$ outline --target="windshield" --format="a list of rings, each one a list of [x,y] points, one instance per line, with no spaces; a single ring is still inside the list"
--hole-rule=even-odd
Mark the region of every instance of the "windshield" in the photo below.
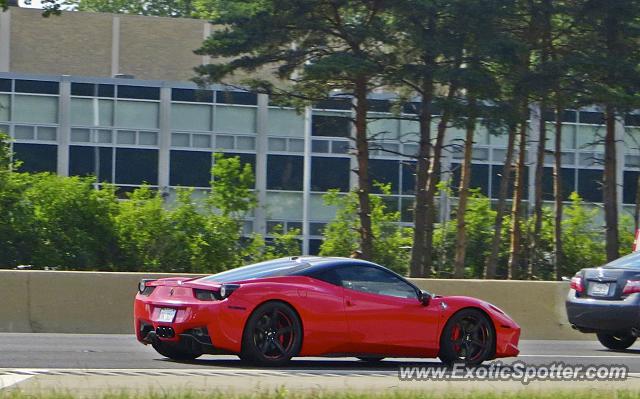
[[[258,263],[230,270],[226,271],[202,278],[200,281],[215,282],[225,283],[259,278],[280,276],[289,275],[301,269],[309,266],[308,263],[301,263],[289,258],[282,258]]]
[[[617,268],[636,269],[640,269],[640,252],[635,252],[615,260],[605,265],[604,267],[609,268]]]

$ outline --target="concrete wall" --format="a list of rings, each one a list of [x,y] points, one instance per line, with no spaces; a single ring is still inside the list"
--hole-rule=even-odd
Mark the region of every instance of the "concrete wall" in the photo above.
[[[0,12],[0,54],[6,59],[0,65],[0,71],[49,75],[66,75],[108,77],[118,73],[134,75],[137,79],[162,80],[189,80],[195,75],[193,68],[206,60],[202,57],[194,54],[194,50],[200,47],[206,34],[211,30],[207,21],[191,19],[154,17],[100,13],[64,11],[61,15],[42,18],[42,10],[11,7],[7,12]]]
[[[155,278],[172,276],[168,274],[77,272],[34,271],[0,271],[0,291],[2,298],[0,305],[0,332],[114,333],[132,333],[132,303],[140,278]],[[449,295],[468,295],[486,300],[501,308],[521,325],[524,339],[591,339],[590,335],[580,334],[570,329],[564,310],[564,301],[569,284],[558,282],[492,281],[472,280],[441,280],[415,279],[415,284],[436,294]]]

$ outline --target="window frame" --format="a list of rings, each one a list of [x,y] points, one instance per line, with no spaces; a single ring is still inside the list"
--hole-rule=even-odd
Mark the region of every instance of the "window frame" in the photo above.
[[[353,262],[349,262],[320,270],[311,274],[310,277],[314,278],[332,285],[352,290],[363,293],[401,299],[407,299],[419,301],[420,295],[424,291],[400,275],[388,269],[378,265],[367,263]],[[411,288],[416,298],[408,298],[385,294],[360,290],[345,286],[342,278],[339,273],[340,269],[353,268],[356,267],[362,267],[377,270],[395,279]]]

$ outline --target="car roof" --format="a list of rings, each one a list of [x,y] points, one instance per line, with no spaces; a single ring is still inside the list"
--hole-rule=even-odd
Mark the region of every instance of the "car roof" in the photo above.
[[[308,276],[329,269],[348,264],[351,265],[357,264],[381,268],[381,266],[373,263],[358,259],[335,257],[303,256],[295,256],[293,257],[281,258],[257,263],[229,270],[219,273],[201,278],[202,281],[217,282],[223,283],[268,277],[301,275]]]

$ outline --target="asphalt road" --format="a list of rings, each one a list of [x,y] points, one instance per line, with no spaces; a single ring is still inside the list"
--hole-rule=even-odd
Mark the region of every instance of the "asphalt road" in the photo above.
[[[0,334],[0,389],[8,387],[30,390],[57,388],[81,391],[107,389],[142,389],[152,387],[166,389],[195,386],[199,389],[218,388],[246,390],[259,386],[265,388],[283,386],[302,389],[329,388],[381,389],[387,387],[408,386],[398,378],[398,365],[440,366],[438,359],[391,359],[375,364],[368,364],[353,358],[297,358],[285,367],[263,369],[244,364],[236,356],[204,356],[193,362],[176,362],[165,359],[150,347],[139,344],[132,335],[21,334]],[[505,365],[517,360],[536,366],[560,361],[568,365],[626,365],[634,376],[632,383],[640,389],[640,343],[625,352],[606,351],[595,339],[591,341],[521,341],[521,355],[516,359],[502,359]],[[512,389],[531,388],[518,383],[501,382],[485,385],[490,389]],[[607,382],[580,385],[590,389],[618,387]],[[451,383],[430,383],[429,389],[450,387]],[[478,383],[460,383],[456,387],[478,389]],[[426,388],[424,381],[410,388]],[[628,380],[623,387],[630,387]],[[554,387],[553,383],[542,386]]]

